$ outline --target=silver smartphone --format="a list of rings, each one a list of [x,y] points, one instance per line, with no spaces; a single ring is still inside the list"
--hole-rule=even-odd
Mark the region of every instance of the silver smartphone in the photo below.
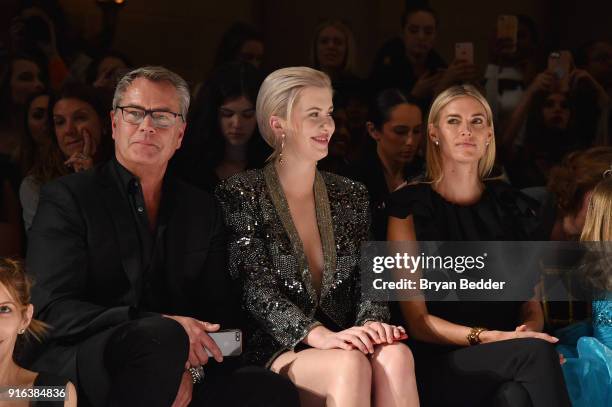
[[[220,349],[223,356],[239,356],[242,352],[242,334],[241,330],[237,329],[232,329],[228,330],[222,330],[217,332],[207,333],[215,342]],[[212,354],[207,350],[207,354],[212,358]]]

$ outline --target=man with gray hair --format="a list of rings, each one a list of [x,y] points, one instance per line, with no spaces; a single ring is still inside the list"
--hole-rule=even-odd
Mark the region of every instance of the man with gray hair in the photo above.
[[[226,265],[226,242],[223,222],[219,207],[210,195],[177,179],[166,171],[170,159],[182,143],[190,97],[188,86],[180,76],[162,67],[144,67],[129,72],[118,82],[110,114],[116,155],[112,160],[93,169],[57,179],[42,188],[39,207],[30,232],[26,265],[36,282],[32,295],[37,318],[50,325],[49,334],[38,349],[30,350],[30,368],[64,375],[78,385],[79,405],[154,406],[218,405],[283,406],[297,405],[297,393],[289,381],[264,369],[229,367],[216,343],[208,334],[223,328],[237,327],[238,300],[234,300]]]

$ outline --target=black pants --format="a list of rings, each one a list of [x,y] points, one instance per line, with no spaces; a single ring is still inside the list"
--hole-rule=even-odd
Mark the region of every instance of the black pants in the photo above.
[[[557,353],[551,344],[539,339],[525,338],[477,345],[435,355],[415,352],[416,372],[422,406],[442,406],[447,407],[470,406],[521,407],[525,406],[542,407],[571,407]]]
[[[180,324],[168,318],[158,317],[150,317],[130,322],[119,328],[109,339],[104,350],[105,372],[88,369],[79,372],[79,383],[88,382],[94,384],[101,374],[109,375],[111,384],[108,393],[108,406],[152,406],[169,407],[175,399],[188,355],[189,347],[188,337]],[[191,405],[248,406],[299,406],[298,392],[290,381],[263,368],[249,367],[219,374],[220,368],[215,375],[206,374],[205,383],[194,386]],[[86,396],[79,393],[79,405],[98,405],[100,401],[84,400]]]

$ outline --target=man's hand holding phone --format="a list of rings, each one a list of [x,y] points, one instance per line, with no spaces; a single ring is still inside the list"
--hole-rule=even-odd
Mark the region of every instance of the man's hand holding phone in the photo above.
[[[186,363],[186,368],[201,366],[207,364],[209,358],[207,351],[212,355],[217,362],[222,362],[223,358],[222,353],[215,341],[208,334],[220,330],[220,325],[197,320],[193,318],[188,317],[164,315],[166,317],[177,321],[185,330],[189,338],[190,345],[188,361]]]

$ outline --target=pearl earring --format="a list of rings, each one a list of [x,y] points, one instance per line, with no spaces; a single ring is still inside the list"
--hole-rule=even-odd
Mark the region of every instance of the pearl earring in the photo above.
[[[25,329],[20,329],[18,332],[18,334],[22,335],[23,333],[24,335]]]
[[[439,146],[439,142],[440,141],[436,140],[434,142],[436,146]]]

